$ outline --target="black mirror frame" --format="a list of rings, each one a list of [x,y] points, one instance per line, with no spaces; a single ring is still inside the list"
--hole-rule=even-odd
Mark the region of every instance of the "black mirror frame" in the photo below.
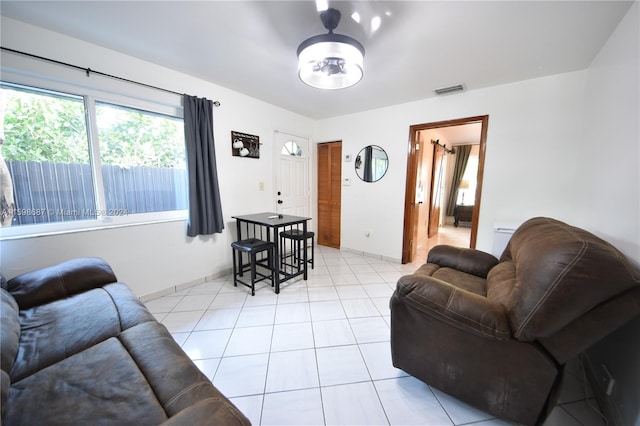
[[[378,181],[383,178],[386,174],[388,170],[389,166],[389,159],[388,155],[384,149],[378,145],[368,145],[361,150],[356,157],[355,162],[355,167],[356,175],[363,181],[369,183],[373,183]],[[375,148],[385,154],[386,160],[386,166],[384,170],[380,176],[376,179],[369,180],[365,178],[363,170],[364,160],[367,148]]]

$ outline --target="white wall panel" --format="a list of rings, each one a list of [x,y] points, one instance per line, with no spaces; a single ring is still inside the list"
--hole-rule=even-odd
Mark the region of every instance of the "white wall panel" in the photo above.
[[[491,251],[494,223],[520,221],[530,217],[544,215],[566,220],[571,218],[573,207],[566,197],[572,193],[576,164],[575,150],[579,147],[586,71],[579,71],[414,102],[316,122],[314,141],[343,140],[343,154],[355,154],[366,145],[377,144],[388,152],[390,169],[381,181],[374,183],[365,183],[359,180],[353,170],[353,163],[343,163],[343,177],[351,177],[351,186],[343,187],[342,210],[342,246],[349,249],[373,253],[396,259],[401,258],[409,126],[413,125],[481,115],[489,115],[484,181],[478,232],[477,248],[487,251]],[[372,229],[372,236],[367,238],[363,229]]]

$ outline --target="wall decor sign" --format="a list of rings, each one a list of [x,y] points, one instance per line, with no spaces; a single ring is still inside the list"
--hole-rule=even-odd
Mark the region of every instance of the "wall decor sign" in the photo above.
[[[254,158],[260,158],[260,147],[259,136],[233,131],[231,131],[232,151],[232,155],[236,156]]]

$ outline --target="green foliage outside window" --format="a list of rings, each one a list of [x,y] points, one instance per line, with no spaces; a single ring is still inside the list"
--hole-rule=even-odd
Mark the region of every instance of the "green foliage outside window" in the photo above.
[[[179,120],[121,107],[99,103],[96,108],[101,157],[103,163],[125,167],[144,166],[148,167],[185,168],[183,122]]]
[[[82,99],[35,93],[3,87],[0,94],[4,109],[3,129],[5,142],[2,146],[2,153],[6,161],[26,161],[89,164],[89,150],[84,108],[84,103]],[[183,124],[181,120],[168,117],[102,103],[96,103],[96,116],[101,159],[104,164],[117,165],[127,168],[139,166],[173,168],[185,169]]]
[[[5,141],[2,147],[2,153],[6,161],[29,161],[88,164],[89,160],[88,142],[84,116],[84,106],[81,99],[59,98],[3,88],[2,93],[4,112],[3,132]]]

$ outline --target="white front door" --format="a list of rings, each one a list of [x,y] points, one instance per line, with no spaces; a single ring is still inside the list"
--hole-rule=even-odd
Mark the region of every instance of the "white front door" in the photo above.
[[[309,139],[276,131],[275,136],[275,180],[276,184],[275,203],[277,213],[309,217],[310,209],[310,143]]]

